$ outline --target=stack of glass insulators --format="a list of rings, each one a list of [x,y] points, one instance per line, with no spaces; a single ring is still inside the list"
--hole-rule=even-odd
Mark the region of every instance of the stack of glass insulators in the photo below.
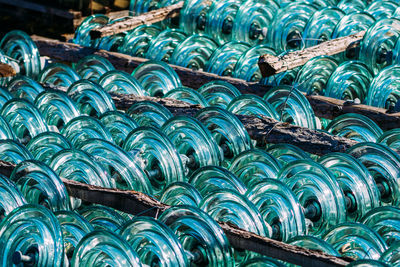
[[[399,197],[400,160],[396,130],[385,139],[377,126],[363,122],[360,116],[344,117],[333,120],[326,130],[362,141],[344,153],[333,153],[320,157],[312,156],[291,145],[283,144],[260,147],[251,139],[243,125],[231,112],[238,114],[264,115],[314,129],[319,128],[319,122],[303,95],[294,87],[280,86],[268,92],[264,98],[240,94],[232,85],[222,82],[208,83],[198,90],[183,88],[177,74],[166,63],[150,61],[136,68],[131,75],[118,71],[105,59],[94,56],[88,57],[70,67],[62,64],[49,64],[42,69],[38,52],[29,37],[20,32],[10,32],[0,43],[5,58],[18,66],[21,76],[3,82],[0,99],[1,132],[0,159],[18,164],[9,179],[1,176],[2,221],[0,227],[0,259],[5,266],[27,260],[40,265],[60,265],[69,262],[73,265],[95,265],[96,261],[113,265],[186,265],[190,263],[201,265],[249,265],[268,261],[277,265],[283,264],[246,251],[233,250],[216,221],[230,222],[246,230],[292,244],[358,259],[372,259],[397,264],[399,249]],[[134,218],[105,207],[90,205],[69,197],[61,178],[99,186],[141,191],[173,207],[164,212],[157,220],[138,216]],[[117,110],[111,95],[116,93],[176,98],[205,107],[192,117],[174,116],[164,107],[152,102],[139,102],[125,111]],[[66,91],[52,89],[40,83],[53,85]]]
[[[212,1],[192,0],[186,2],[178,19],[171,19],[155,25],[145,25],[128,32],[95,40],[90,39],[89,31],[98,26],[113,22],[103,15],[95,15],[86,19],[77,30],[73,42],[83,45],[113,50],[132,55],[166,62],[198,70],[202,70],[224,76],[230,76],[254,82],[259,82],[274,86],[284,84],[293,86],[309,94],[319,94],[346,100],[350,100],[395,111],[400,111],[398,77],[398,72],[400,21],[400,9],[396,2],[387,0],[372,1],[368,4],[361,0],[323,1],[270,1],[254,0],[244,1],[230,0]],[[317,58],[301,67],[263,79],[257,65],[259,55],[270,54],[281,56],[293,50],[306,48],[327,40],[363,31],[367,31],[362,41],[359,49],[350,49],[344,53],[331,57]],[[132,1],[131,11],[137,14],[172,4],[178,1]]]

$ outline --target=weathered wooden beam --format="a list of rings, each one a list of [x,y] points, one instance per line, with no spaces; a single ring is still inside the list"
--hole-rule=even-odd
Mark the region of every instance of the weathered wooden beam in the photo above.
[[[110,61],[116,69],[122,70],[130,73],[139,65],[149,60],[135,57],[124,54],[95,49],[74,44],[37,36],[32,36],[42,56],[48,56],[53,59],[65,62],[76,62],[88,55],[95,54],[103,57]],[[376,108],[371,106],[355,104],[349,105],[344,101],[322,96],[306,96],[310,103],[316,115],[323,118],[331,119],[343,114],[350,113],[364,114],[369,117],[375,122],[384,130],[396,128],[400,128],[400,113],[387,114],[385,109]],[[209,82],[219,80],[229,82],[244,94],[254,94],[262,97],[271,87],[257,83],[247,82],[240,79],[224,76],[220,76],[202,71],[194,71],[190,69],[174,65],[170,65],[176,72],[180,78],[183,85],[196,89]]]
[[[319,251],[315,251],[281,242],[246,231],[228,223],[222,222],[218,223],[225,233],[231,245],[240,250],[247,250],[255,252],[291,263],[304,266],[347,266],[352,260],[348,258],[336,257]],[[89,185],[66,179],[62,180],[67,189],[69,196],[81,199],[86,202],[103,205],[137,216],[148,216],[156,218],[164,211],[171,207],[143,193],[135,191],[126,191]],[[9,177],[15,165],[11,163],[0,160],[0,174]]]
[[[0,3],[18,7],[19,8],[21,8],[38,12],[45,14],[52,15],[68,19],[77,19],[81,17],[82,15],[81,11],[65,10],[59,9],[36,3],[30,1],[18,0],[0,0]]]
[[[309,60],[315,57],[325,55],[334,55],[345,51],[349,48],[352,48],[359,45],[359,43],[365,34],[365,31],[362,31],[355,34],[330,40],[311,47],[296,51],[290,52],[280,57],[268,54],[260,56],[258,63],[261,73],[263,77],[268,77],[278,73],[286,71],[303,65]]]
[[[184,0],[177,3],[169,6],[154,10],[148,12],[137,16],[132,17],[128,17],[125,19],[119,20],[113,23],[107,24],[103,26],[97,27],[90,31],[90,35],[92,39],[95,39],[120,33],[133,29],[141,25],[150,24],[162,21],[168,18],[173,18],[179,16],[181,10],[184,4]]]
[[[0,77],[11,77],[16,75],[16,72],[13,67],[7,64],[3,63],[0,62]]]

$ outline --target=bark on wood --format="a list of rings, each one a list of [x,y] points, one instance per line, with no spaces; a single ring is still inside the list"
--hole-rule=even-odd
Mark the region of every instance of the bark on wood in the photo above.
[[[85,47],[75,44],[62,42],[55,40],[37,36],[32,36],[42,56],[48,56],[53,59],[65,62],[76,62],[88,55],[95,54],[103,57],[110,61],[116,69],[122,70],[130,73],[139,65],[147,61],[147,59],[135,57],[119,53]],[[307,96],[308,99],[316,115],[323,118],[332,119],[339,115],[350,113],[355,113],[362,114],[370,118],[375,122],[384,130],[396,128],[400,128],[400,113],[387,114],[386,110],[365,105],[361,105],[357,104],[347,105],[345,101],[321,96]],[[254,94],[262,97],[271,87],[256,83],[247,82],[240,79],[228,77],[224,77],[201,71],[194,71],[190,69],[174,65],[170,65],[176,72],[180,78],[183,85],[196,89],[209,82],[219,80],[229,82],[244,94]]]
[[[237,249],[253,251],[261,254],[295,264],[306,266],[345,266],[351,262],[351,259],[332,256],[319,251],[315,251],[292,245],[287,244],[246,231],[226,222],[218,222],[225,233],[231,245]],[[145,194],[135,191],[127,191],[116,189],[104,188],[85,184],[71,180],[61,179],[68,190],[69,196],[81,199],[86,202],[104,205],[136,216],[148,216],[156,218],[164,211],[170,207],[170,206],[159,201]],[[11,163],[0,160],[0,173],[9,177],[15,165]]]
[[[7,64],[3,63],[0,62],[0,77],[11,77],[16,75],[16,72],[13,67]]]
[[[150,24],[162,21],[168,18],[173,18],[179,16],[181,10],[184,4],[184,0],[175,4],[155,10],[133,17],[129,17],[125,19],[117,21],[103,26],[97,27],[95,29],[91,30],[90,35],[92,39],[95,39],[120,33],[133,29],[141,25]]]
[[[285,56],[279,57],[272,55],[267,54],[260,56],[258,64],[263,77],[268,77],[278,73],[286,71],[305,64],[309,60],[315,57],[325,55],[334,55],[346,51],[350,46],[353,47],[359,45],[359,41],[364,37],[365,31],[361,31],[361,32],[351,35],[327,41],[312,47],[287,53]]]

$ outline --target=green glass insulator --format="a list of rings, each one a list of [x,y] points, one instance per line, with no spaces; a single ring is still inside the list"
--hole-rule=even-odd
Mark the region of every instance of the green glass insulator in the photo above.
[[[384,145],[397,152],[398,153],[400,153],[400,129],[398,128],[390,130],[384,132],[377,140],[376,142]]]
[[[399,259],[400,251],[400,243],[395,243],[397,244],[394,244],[388,249],[383,253],[379,260],[384,262],[390,265],[391,266],[398,266],[400,263],[400,257]]]
[[[326,234],[323,239],[332,245],[342,256],[346,256],[355,259],[379,259],[381,255],[388,248],[384,241],[375,231],[368,227],[362,224],[358,223],[348,223],[350,222],[340,224],[329,230]]]
[[[364,260],[357,260],[352,262],[348,265],[349,267],[353,266],[362,267],[388,267],[392,265],[387,264],[380,260],[362,259]]]
[[[305,235],[303,236],[298,236],[291,239],[287,241],[287,243],[293,245],[301,247],[308,249],[319,251],[321,251],[330,255],[339,257],[340,255],[335,249],[334,247],[322,239],[319,238],[314,236]]]
[[[76,82],[69,87],[67,93],[70,98],[75,102],[81,114],[86,114],[92,116],[98,117],[107,111],[111,111],[116,110],[114,103],[110,95],[101,87],[97,84],[91,81],[82,79]]]
[[[340,0],[336,6],[347,14],[351,14],[362,11],[367,7],[367,3],[361,0]]]
[[[3,140],[8,140],[6,139],[12,140],[16,140],[16,138],[14,132],[12,128],[6,120],[0,115],[0,139]]]
[[[247,187],[251,187],[253,184],[266,178],[276,178],[280,169],[282,168],[281,165],[276,158],[275,158],[270,154],[262,150],[256,149],[252,149],[243,152],[236,156],[232,161],[229,170],[237,176]]]
[[[70,67],[66,65],[59,63],[53,63],[48,65],[41,71],[39,75],[38,80],[40,83],[46,83],[51,85],[64,87],[68,87],[73,83],[79,80],[80,78],[79,74],[73,69]]]
[[[70,267],[106,266],[121,267],[129,266],[130,267],[142,266],[137,254],[129,244],[118,235],[112,232],[109,230],[95,230],[83,237],[75,248],[74,253],[72,257]]]
[[[168,109],[162,105],[155,102],[149,101],[140,101],[130,107],[126,113],[131,117],[141,126],[145,126],[157,128],[161,128],[164,123],[174,116],[172,114]]]
[[[151,183],[154,194],[158,195],[163,192],[166,186],[174,182],[185,181],[185,169],[180,156],[174,145],[165,134],[156,128],[146,127],[139,127],[131,132],[126,139],[123,145],[123,149],[128,152],[135,150],[139,151],[139,156],[144,163],[144,169]]]
[[[377,20],[381,20],[386,18],[390,18],[398,6],[398,3],[391,1],[378,1],[380,0],[372,2],[368,7],[367,7],[365,11],[371,15]]]
[[[213,81],[205,84],[198,89],[198,91],[206,100],[209,106],[214,106],[226,109],[229,104],[233,99],[241,94],[239,90],[234,86],[228,82],[222,81],[216,80],[218,81]]]
[[[289,144],[276,144],[271,146],[267,146],[267,147],[266,151],[269,153],[279,161],[283,167],[295,160],[303,159],[307,160],[311,160],[310,156],[305,152],[296,146]]]
[[[203,211],[197,208],[183,205],[184,206],[175,206],[170,208],[163,212],[158,220],[167,225],[178,238],[183,247],[192,266],[202,266],[206,265],[213,266],[234,266],[235,262],[232,249],[223,231],[220,227],[219,224]]]
[[[190,184],[185,182],[175,182],[168,185],[162,193],[159,199],[163,203],[173,206],[182,205],[186,205],[196,207],[198,207],[203,198],[196,188]]]
[[[17,76],[10,81],[7,86],[7,89],[13,97],[18,98],[22,98],[27,100],[33,103],[35,99],[38,94],[44,91],[43,87],[37,82],[30,78],[26,76]]]
[[[74,37],[72,41],[73,43],[82,45],[83,46],[87,46],[96,47],[99,41],[100,40],[94,39],[96,40],[92,40],[90,36],[90,31],[95,28],[99,26],[103,26],[109,23],[110,19],[106,16],[101,14],[97,14],[89,16],[79,25],[80,26],[76,29]]]
[[[42,205],[53,211],[67,210],[71,209],[69,197],[65,186],[59,176],[48,166],[41,162],[33,160],[27,160],[18,164],[14,169],[10,177],[10,178],[16,185],[24,196],[28,203]]]
[[[278,115],[272,105],[271,105],[260,97],[253,95],[245,94],[234,98],[230,103],[227,108],[227,110],[235,114],[246,115],[262,115],[271,118],[275,119],[279,119]]]
[[[5,88],[0,87],[0,107],[3,107],[4,105],[7,101],[12,99],[13,97],[7,89]]]
[[[98,83],[105,91],[109,93],[130,94],[141,96],[146,95],[142,86],[139,81],[130,75],[124,72],[116,70],[112,70],[105,73],[99,78]]]
[[[163,62],[158,61],[148,61],[141,64],[133,71],[131,75],[140,82],[145,91],[148,95],[156,97],[161,97],[170,90],[175,89],[182,86],[179,76],[176,73],[169,65]]]
[[[122,146],[130,132],[135,129],[139,127],[137,123],[129,116],[127,114],[120,111],[107,111],[101,115],[99,119],[105,127],[111,134],[115,143],[119,146]]]
[[[171,98],[189,103],[193,105],[199,105],[203,107],[207,107],[208,103],[204,97],[197,91],[191,88],[185,87],[178,87],[178,88],[168,91],[163,97],[167,98]]]
[[[98,205],[91,205],[81,209],[79,212],[80,215],[92,225],[94,229],[103,230],[110,230],[116,232],[128,221],[122,215],[115,210],[109,207]]]
[[[144,57],[147,50],[150,44],[151,40],[161,32],[161,28],[153,24],[154,25],[142,25],[128,32],[125,36],[121,46],[119,48],[119,52],[127,54],[133,56],[140,57]]]
[[[207,166],[198,169],[193,173],[188,182],[198,190],[202,197],[206,197],[207,196],[214,191],[220,189],[228,189],[236,192],[243,195],[245,194],[247,189],[245,185],[231,172],[221,167],[215,166]]]
[[[354,140],[358,142],[376,142],[379,137],[384,133],[379,126],[373,121],[369,118],[363,115],[359,114],[352,113],[348,113],[337,117],[331,121],[325,130],[334,135],[340,136]]]
[[[64,251],[62,229],[56,217],[48,210],[44,206],[28,204],[15,209],[5,217],[0,226],[0,244],[1,266],[27,265],[44,267],[45,266],[63,266],[64,262]]]
[[[135,217],[121,228],[120,233],[121,237],[128,242],[131,247],[137,252],[141,263],[151,266],[161,266],[165,267],[182,266],[188,266],[190,264],[182,245],[179,241],[178,237],[164,224],[159,221],[149,217]]]
[[[246,196],[259,210],[265,223],[271,226],[272,230],[272,238],[285,242],[289,239],[298,235],[303,235],[307,234],[306,220],[300,204],[297,198],[291,190],[283,183],[275,179],[266,178],[255,184],[247,191]]]
[[[23,161],[31,159],[34,159],[33,155],[27,150],[25,146],[18,142],[13,140],[0,140],[0,159],[4,161],[9,162],[16,164],[17,164]]]
[[[255,257],[243,262],[238,266],[243,267],[282,267],[286,266],[285,264],[274,259],[267,257]]]
[[[80,76],[83,79],[87,79],[94,82],[97,82],[100,77],[105,73],[107,72],[115,69],[113,65],[106,59],[100,56],[96,55],[90,55],[81,59],[75,64],[73,66],[75,70]]]
[[[172,55],[174,51],[179,45],[181,43],[188,37],[182,30],[178,29],[166,29],[152,39],[146,52],[145,57],[152,60],[159,61],[170,62]]]
[[[189,0],[184,2],[185,3],[180,13],[180,23],[179,27],[189,34],[201,33],[205,32],[206,25],[208,17],[208,13],[210,9],[213,5],[213,2],[207,2],[199,0]]]
[[[325,155],[319,159],[320,163],[334,173],[339,184],[345,194],[347,215],[347,221],[358,221],[370,210],[380,205],[380,194],[377,186],[372,176],[369,172],[368,169],[353,157],[347,154],[341,153],[332,153]]]
[[[7,215],[18,207],[25,205],[27,202],[24,197],[23,195],[15,184],[11,180],[6,177],[2,175],[0,175],[0,224],[6,215]]]

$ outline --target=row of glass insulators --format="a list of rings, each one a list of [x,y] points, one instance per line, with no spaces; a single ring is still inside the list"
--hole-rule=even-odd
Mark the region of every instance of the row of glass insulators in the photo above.
[[[40,119],[40,114],[30,102],[14,99],[5,103],[1,112],[22,141],[26,141],[26,128],[33,138],[27,146],[30,153],[20,144],[10,140],[1,142],[2,159],[17,163],[34,158],[62,171],[41,167],[47,171],[40,171],[42,179],[55,180],[54,171],[61,177],[107,187],[117,187],[123,189],[133,189],[161,196],[161,200],[169,204],[183,203],[202,206],[198,201],[217,206],[208,208],[216,220],[226,220],[233,221],[234,215],[216,211],[229,207],[238,216],[234,223],[250,231],[284,240],[292,236],[309,233],[321,235],[330,227],[346,220],[356,220],[372,208],[379,206],[381,202],[397,205],[399,198],[396,186],[400,168],[400,159],[398,155],[384,146],[366,143],[352,147],[350,154],[361,160],[370,170],[365,169],[357,160],[345,154],[329,155],[319,161],[336,173],[340,173],[337,181],[332,173],[313,161],[299,149],[286,145],[270,148],[271,155],[261,150],[248,150],[252,143],[243,144],[243,138],[249,140],[249,136],[240,134],[244,129],[230,136],[218,131],[244,128],[232,123],[222,109],[205,109],[196,117],[204,122],[204,126],[189,117],[178,117],[170,119],[162,127],[168,137],[158,130],[150,128],[138,128],[122,138],[124,151],[113,143],[113,134],[107,134],[107,127],[89,117],[76,117],[66,124],[57,124],[67,139],[56,133],[45,132],[36,136],[32,129],[44,129],[30,126]],[[235,175],[216,179],[215,185],[218,189],[201,199],[201,191],[192,184],[182,183],[174,184],[173,181],[184,181],[196,168],[208,165],[220,165],[219,151],[234,151],[230,146],[245,145],[244,151],[233,158],[229,168]],[[260,220],[261,229],[248,221],[254,222],[254,214],[259,219],[269,213],[274,203],[269,203],[266,210],[260,211],[243,196],[239,189],[244,184],[244,188],[261,186],[262,196],[270,183],[282,191],[275,203],[282,213],[268,221]],[[95,95],[102,95],[102,90],[87,82],[92,86],[82,88],[75,95],[83,108],[86,103],[87,112],[96,115],[97,111],[89,112],[95,110],[90,100]],[[102,118],[112,114],[109,121],[110,132],[122,134],[128,124],[129,119],[119,112],[107,112],[99,117]],[[61,180],[56,187],[42,182],[33,185],[33,191],[50,192],[45,194],[49,196],[61,190],[57,196],[67,196]],[[63,94],[50,91],[47,99],[56,101],[57,105],[48,105],[47,110],[53,110],[51,118],[56,119],[56,108],[68,106],[57,97]],[[140,112],[140,116],[146,121],[156,121],[163,114],[155,112],[154,105],[150,105],[152,114]],[[65,210],[69,205],[69,198],[58,197],[53,199],[54,206],[62,204]],[[199,187],[211,182],[204,169],[200,169],[204,180],[199,181]],[[185,161],[189,170],[182,173],[181,159]],[[294,221],[287,221],[287,211],[293,212]],[[90,154],[94,159],[83,152],[70,151],[73,146]],[[267,181],[265,177],[278,177],[278,180]],[[26,186],[29,195],[38,196],[30,191],[31,187]],[[213,131],[217,144],[213,142],[213,135],[207,128]],[[22,178],[21,184],[31,184]],[[340,162],[336,169],[330,165]],[[236,210],[229,206],[236,202]],[[230,183],[233,191],[225,188]],[[77,82],[68,89],[70,94],[72,89]],[[94,171],[89,176],[87,169]],[[377,181],[378,185],[373,181],[372,174]],[[259,205],[266,204],[263,199]],[[132,166],[128,171],[125,166]],[[57,202],[58,198],[66,201]],[[23,174],[29,173],[25,168]],[[74,201],[73,206],[80,205]],[[373,154],[373,164],[370,158]],[[35,93],[28,93],[31,97]],[[5,122],[3,129],[7,129]],[[219,169],[223,173],[228,171]],[[224,185],[224,189],[217,186]]]

